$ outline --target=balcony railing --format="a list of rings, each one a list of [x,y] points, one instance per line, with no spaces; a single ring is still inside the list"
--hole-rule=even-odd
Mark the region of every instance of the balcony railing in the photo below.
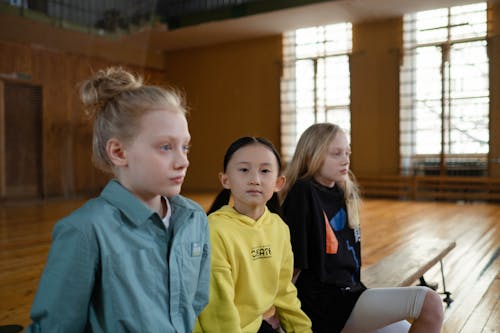
[[[101,34],[106,34],[126,33],[158,21],[165,23],[170,30],[212,21],[231,19],[320,2],[332,1],[330,0],[181,0],[91,0],[86,1],[74,0],[0,0],[0,11],[8,7],[18,12],[20,15],[45,19],[64,28],[75,28]]]

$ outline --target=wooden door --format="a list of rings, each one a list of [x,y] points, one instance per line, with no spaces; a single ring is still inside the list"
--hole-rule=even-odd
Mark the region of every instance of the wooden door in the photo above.
[[[2,126],[0,144],[1,164],[1,193],[2,199],[33,199],[42,197],[42,114],[42,87],[15,81],[3,81],[0,87],[3,92],[0,97],[3,101],[2,109],[0,113]]]

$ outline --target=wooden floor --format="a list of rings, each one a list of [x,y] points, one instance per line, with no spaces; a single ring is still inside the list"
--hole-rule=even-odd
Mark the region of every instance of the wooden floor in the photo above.
[[[419,202],[366,199],[362,207],[362,247],[364,265],[368,265],[391,253],[407,241],[434,238],[456,239],[457,245],[444,259],[444,268],[446,276],[446,286],[455,301],[445,311],[445,324],[442,332],[458,333],[500,332],[500,228],[500,204],[471,203]],[[0,325],[17,324],[25,326],[29,323],[29,311],[46,258],[49,249],[52,229],[56,221],[82,204],[80,200],[24,204],[11,204],[0,207]],[[206,208],[210,205],[212,195],[186,195],[196,200]],[[427,280],[442,283],[438,265],[425,276]]]

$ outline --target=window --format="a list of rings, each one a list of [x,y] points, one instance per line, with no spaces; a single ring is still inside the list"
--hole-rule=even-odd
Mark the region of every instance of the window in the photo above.
[[[487,170],[487,156],[489,148],[489,67],[487,53],[487,3],[474,4],[421,12],[404,16],[404,53],[400,83],[400,149],[402,174],[485,175]]]
[[[284,66],[281,91],[281,134],[282,154],[285,161],[290,160],[298,140],[303,131],[312,124],[326,121],[335,123],[342,127],[350,135],[350,84],[349,55],[352,49],[352,28],[350,22],[331,25],[301,29],[284,34]]]

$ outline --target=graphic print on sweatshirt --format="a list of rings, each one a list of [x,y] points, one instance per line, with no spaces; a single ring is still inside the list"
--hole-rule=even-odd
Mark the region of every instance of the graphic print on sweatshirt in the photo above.
[[[346,213],[342,207],[333,217],[330,221],[323,209],[323,214],[325,222],[326,238],[326,254],[337,254],[338,250],[338,241],[335,235],[334,231],[338,231],[344,228],[346,224]]]
[[[258,246],[251,249],[251,258],[254,260],[259,259],[268,258],[272,256],[271,247],[270,245],[260,245],[262,246]]]

